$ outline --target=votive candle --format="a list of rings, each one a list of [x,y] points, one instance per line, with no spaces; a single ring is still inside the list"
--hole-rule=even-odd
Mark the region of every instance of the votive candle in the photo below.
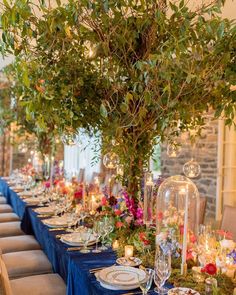
[[[134,247],[131,245],[126,245],[125,248],[125,257],[128,258],[133,257]]]
[[[119,241],[117,240],[115,240],[112,245],[113,250],[118,250],[119,246]]]

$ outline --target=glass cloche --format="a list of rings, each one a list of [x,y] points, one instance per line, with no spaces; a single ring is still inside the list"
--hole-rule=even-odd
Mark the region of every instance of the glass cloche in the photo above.
[[[198,232],[199,220],[199,193],[197,188],[195,184],[188,178],[184,176],[178,175],[176,176],[172,176],[166,179],[160,186],[158,192],[156,204],[156,213],[157,231],[157,235],[162,232],[164,232],[177,240],[181,240],[181,236],[183,233],[185,220],[187,222],[187,226],[188,236],[192,235],[196,236]]]

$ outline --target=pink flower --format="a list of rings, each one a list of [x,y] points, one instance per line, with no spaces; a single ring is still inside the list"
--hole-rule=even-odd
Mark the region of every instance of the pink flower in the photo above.
[[[143,224],[143,220],[141,217],[140,219],[136,219],[135,221],[135,225],[138,226],[144,225]]]
[[[196,236],[193,234],[191,235],[190,236],[190,241],[191,243],[195,243],[197,240]]]
[[[123,223],[121,221],[117,221],[115,225],[115,227],[119,229],[119,228],[123,227]]]
[[[132,216],[127,216],[125,219],[126,223],[129,224],[132,222],[133,218]]]
[[[159,212],[157,215],[157,219],[158,221],[162,221],[164,216],[163,213],[164,212]]]
[[[136,213],[136,218],[138,219],[142,219],[143,217],[143,209],[139,207],[138,206]]]
[[[233,239],[233,234],[230,232],[222,230],[218,230],[217,233],[219,235],[224,238],[229,239]]]
[[[50,188],[51,185],[49,181],[45,182],[44,184],[46,188]]]
[[[184,233],[184,225],[181,225],[179,226],[180,234],[181,235],[185,234]]]
[[[189,260],[193,260],[194,256],[193,258],[192,250],[187,250],[187,252],[186,259]]]

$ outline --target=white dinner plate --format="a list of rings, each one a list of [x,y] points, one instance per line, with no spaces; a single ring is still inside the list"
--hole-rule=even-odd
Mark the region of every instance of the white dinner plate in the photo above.
[[[168,292],[168,295],[200,295],[200,293],[192,289],[188,288],[181,287],[177,287],[177,288],[170,289]]]
[[[21,192],[25,190],[24,187],[17,186],[11,187],[9,187],[17,193]]]
[[[86,234],[86,231],[85,233],[76,233],[66,234],[61,236],[61,241],[66,244],[70,246],[82,246],[84,244],[81,238],[81,236],[82,234]],[[94,236],[92,235],[91,235],[89,240],[88,245],[92,245],[96,243],[96,240]]]
[[[42,215],[40,214],[45,215],[43,214],[49,215],[53,215],[55,212],[55,207],[53,206],[49,206],[47,207],[43,207],[37,208],[34,210],[37,214]]]
[[[101,281],[105,284],[109,285],[113,285],[120,288],[128,287],[139,286],[139,281],[145,280],[146,275],[144,271],[143,270],[132,267],[126,266],[113,266],[101,270],[99,273],[99,277]]]
[[[24,191],[26,190],[19,192],[18,195],[21,196],[28,196],[30,197],[37,194],[35,193],[34,193],[31,191]]]
[[[56,217],[48,219],[43,220],[42,222],[49,227],[53,228],[62,227],[67,227],[68,223],[67,225],[67,218],[63,216],[61,217]]]
[[[25,198],[23,201],[27,203],[29,205],[37,205],[42,201],[40,199],[34,198]]]
[[[95,273],[95,275],[97,279],[97,280],[103,288],[111,290],[131,290],[135,289],[139,287],[139,284],[138,284],[127,286],[120,287],[118,286],[108,284],[102,281],[99,276],[99,273]]]

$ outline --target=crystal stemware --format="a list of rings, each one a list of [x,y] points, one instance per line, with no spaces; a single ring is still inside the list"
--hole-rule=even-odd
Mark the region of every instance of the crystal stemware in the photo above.
[[[152,283],[154,275],[154,270],[149,268],[145,268],[147,269],[142,269],[144,270],[146,275],[144,280],[139,277],[138,276],[139,281],[139,285],[143,295],[147,295],[149,290],[150,290]]]
[[[90,240],[91,234],[92,233],[91,229],[87,229],[86,231],[81,233],[81,239],[83,243],[83,249],[79,252],[84,253],[90,253],[90,250],[87,248],[89,240]]]
[[[75,218],[75,213],[68,213],[66,217],[66,218],[68,229],[65,231],[70,232],[74,232],[74,229],[73,231],[72,227],[76,221]]]
[[[100,221],[99,224],[101,235],[102,241],[102,245],[103,246],[99,247],[99,250],[105,250],[109,249],[105,246],[105,238],[108,232],[107,231],[108,229],[107,228],[108,224],[104,221]]]
[[[171,257],[170,253],[164,254],[165,253],[160,253],[156,255],[155,262],[155,266],[154,281],[157,287],[153,290],[160,295],[162,295],[167,294],[168,290],[169,289],[164,288],[164,285],[166,281],[170,276],[171,272]]]
[[[101,227],[100,227],[98,222],[96,222],[93,227],[93,235],[95,236],[96,240],[96,248],[93,250],[91,251],[94,253],[100,253],[101,251],[102,250],[98,249],[98,243],[100,238],[102,234]]]

